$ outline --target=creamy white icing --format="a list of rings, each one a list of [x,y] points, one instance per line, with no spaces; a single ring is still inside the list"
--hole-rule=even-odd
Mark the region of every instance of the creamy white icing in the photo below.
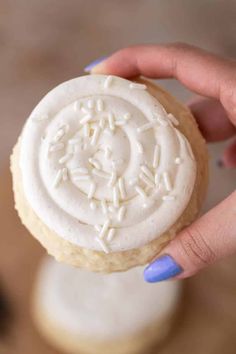
[[[47,258],[44,262],[39,274],[37,290],[37,298],[39,302],[40,310],[46,313],[48,317],[60,327],[74,335],[80,335],[102,340],[108,340],[134,334],[159,321],[165,321],[167,317],[171,316],[178,302],[180,293],[180,283],[172,281],[154,284],[149,284],[144,282],[142,276],[142,268],[140,267],[121,273],[115,273],[103,275],[98,273],[94,273],[71,267],[57,262],[52,259]]]
[[[59,236],[81,247],[108,252],[114,252],[141,247],[162,234],[171,227],[184,211],[190,199],[196,176],[196,163],[190,146],[186,138],[179,132],[177,119],[166,112],[160,103],[147,92],[145,84],[137,84],[115,76],[89,75],[68,81],[60,85],[47,94],[35,108],[26,123],[22,134],[20,158],[20,165],[25,196],[33,210],[50,229],[55,231]]]

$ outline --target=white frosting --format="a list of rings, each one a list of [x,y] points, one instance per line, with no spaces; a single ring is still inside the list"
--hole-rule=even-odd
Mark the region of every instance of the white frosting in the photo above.
[[[172,115],[167,113],[157,100],[147,92],[145,85],[135,84],[119,77],[99,75],[92,75],[74,79],[61,84],[46,95],[36,107],[27,121],[22,134],[20,162],[24,192],[29,204],[44,223],[61,237],[75,244],[89,249],[113,252],[137,248],[148,243],[168,230],[182,214],[190,199],[196,176],[196,163],[189,144],[185,137],[178,131],[178,120]]]
[[[159,321],[164,321],[175,310],[180,294],[180,284],[174,281],[152,284],[145,283],[142,277],[142,267],[136,268],[123,273],[115,273],[103,275],[98,273],[94,273],[75,268],[56,262],[48,257],[44,262],[39,274],[37,292],[40,309],[58,326],[75,335],[91,337],[95,339],[106,340],[134,334]]]

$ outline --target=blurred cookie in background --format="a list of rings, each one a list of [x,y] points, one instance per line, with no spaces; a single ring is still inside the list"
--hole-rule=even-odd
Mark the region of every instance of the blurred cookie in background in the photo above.
[[[154,285],[145,283],[142,278],[142,268],[138,267],[123,273],[102,274],[89,272],[59,263],[48,257],[43,262],[39,271],[34,294],[33,313],[36,324],[43,337],[60,350],[70,353],[80,353],[127,354],[143,352],[149,347],[162,341],[169,332],[177,310],[181,292],[181,283],[175,281],[159,283]]]

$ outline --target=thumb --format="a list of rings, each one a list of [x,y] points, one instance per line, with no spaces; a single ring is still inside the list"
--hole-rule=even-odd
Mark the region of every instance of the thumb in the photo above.
[[[162,250],[161,255],[148,266],[144,271],[144,277],[147,282],[156,282],[175,277],[181,279],[191,276],[203,268],[226,256],[236,253],[236,191],[226,199],[185,229]]]

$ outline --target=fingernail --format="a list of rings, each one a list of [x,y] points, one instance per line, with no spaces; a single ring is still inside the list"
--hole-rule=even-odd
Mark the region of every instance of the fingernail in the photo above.
[[[101,57],[95,60],[89,64],[84,68],[84,71],[88,73],[96,66],[106,59],[107,59],[107,56],[102,56],[104,57]]]
[[[171,256],[167,255],[163,255],[157,259],[145,268],[144,273],[144,277],[145,281],[152,283],[161,281],[169,279],[181,273],[183,270],[174,260]]]

